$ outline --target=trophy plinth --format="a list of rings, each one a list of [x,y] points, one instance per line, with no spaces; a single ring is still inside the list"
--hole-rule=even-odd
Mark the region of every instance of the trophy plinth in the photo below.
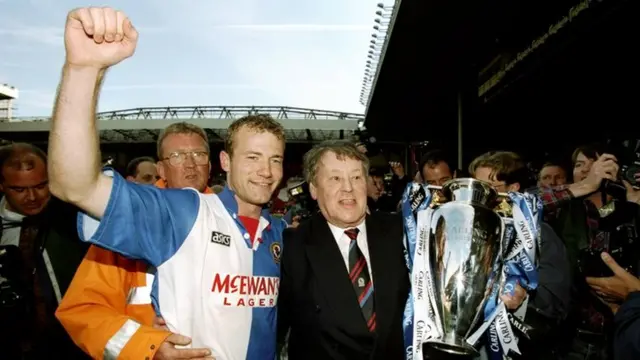
[[[467,343],[462,337],[454,336],[450,336],[442,340],[432,340],[428,341],[423,344],[423,354],[425,354],[427,358],[436,359],[444,353],[452,355],[457,359],[459,358],[463,359],[467,358],[470,359],[474,359],[480,356],[480,353],[472,346]]]

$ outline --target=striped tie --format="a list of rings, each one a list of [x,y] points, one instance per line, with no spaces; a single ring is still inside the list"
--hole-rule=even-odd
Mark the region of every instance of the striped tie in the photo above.
[[[349,237],[350,241],[349,254],[349,268],[350,278],[359,302],[364,318],[367,322],[367,326],[370,332],[374,332],[376,327],[376,317],[374,307],[374,288],[370,276],[366,260],[359,248],[356,242],[359,230],[356,228],[345,230],[345,234]]]

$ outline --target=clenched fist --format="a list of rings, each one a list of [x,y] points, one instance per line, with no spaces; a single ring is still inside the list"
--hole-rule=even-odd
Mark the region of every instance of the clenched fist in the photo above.
[[[65,30],[66,63],[71,66],[96,68],[102,70],[116,64],[132,55],[135,51],[138,35],[130,20],[123,12],[108,8],[91,7],[75,9],[68,14]]]

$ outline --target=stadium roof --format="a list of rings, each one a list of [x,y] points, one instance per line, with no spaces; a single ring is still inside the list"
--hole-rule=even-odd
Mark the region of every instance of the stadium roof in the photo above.
[[[18,97],[18,89],[7,84],[0,84],[0,100],[6,100],[17,99]]]
[[[155,142],[160,130],[173,123],[184,121],[203,127],[207,132],[211,141],[222,141],[231,122],[243,116],[254,114],[269,114],[284,126],[288,142],[314,142],[335,139],[351,139],[358,130],[360,123],[364,121],[363,115],[350,113],[289,107],[263,106],[186,106],[182,107],[163,107],[128,109],[124,110],[102,112],[97,115],[102,143],[138,143]],[[40,117],[18,118],[14,121],[0,121],[0,138],[13,141],[45,142],[50,128],[49,118]]]

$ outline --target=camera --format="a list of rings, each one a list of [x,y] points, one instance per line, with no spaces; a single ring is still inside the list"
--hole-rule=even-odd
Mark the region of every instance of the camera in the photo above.
[[[305,181],[286,190],[288,191],[290,198],[295,202],[291,210],[293,217],[299,216],[301,221],[310,218],[318,209],[317,203],[311,196],[309,189],[309,184]]]
[[[629,208],[628,202],[619,202],[615,201],[615,209],[610,215],[600,218],[599,229],[609,232],[609,241],[600,248],[592,248],[580,250],[578,256],[578,265],[582,275],[589,277],[608,277],[613,276],[613,273],[600,257],[601,253],[605,251],[609,253],[614,260],[623,268],[632,274],[637,275],[640,256],[639,249],[640,242],[638,238],[638,230],[632,218],[637,213]]]
[[[640,172],[640,151],[639,153],[640,144],[640,140],[626,140],[608,139],[601,154],[604,153],[615,155],[619,166],[619,170],[616,181],[608,180],[602,180],[601,188],[603,199],[607,199],[604,196],[609,195],[615,199],[622,201],[626,200],[627,190],[623,181],[626,181],[636,189],[639,185],[635,178],[635,174]]]
[[[358,148],[369,156],[372,154],[376,155],[375,154],[379,152],[379,148],[376,143],[377,139],[373,136],[365,129],[354,130],[354,134],[357,140],[355,144],[357,148]]]
[[[391,197],[393,196],[393,174],[392,172],[388,172],[384,174],[383,178],[383,182],[385,191],[385,195]]]
[[[621,174],[622,178],[630,183],[633,187],[638,187],[638,184],[635,178],[635,174],[640,173],[640,140],[627,140],[623,142],[623,147],[625,150],[623,157],[623,161],[621,165]]]
[[[579,251],[578,265],[582,275],[585,277],[610,277],[615,275],[610,268],[604,263],[601,257],[601,253],[605,250],[595,250],[586,248]],[[628,272],[635,274],[637,270],[637,266],[633,262],[634,258],[630,258],[632,254],[629,254],[624,247],[619,247],[609,250],[608,252],[616,262],[622,266]],[[626,263],[626,266],[621,265]]]
[[[21,311],[24,304],[23,287],[20,280],[20,272],[22,261],[20,251],[17,246],[7,245],[5,246],[0,246],[0,317],[5,318],[9,313],[15,313],[17,308]]]
[[[612,153],[617,157],[620,168],[620,178],[630,183],[632,186],[636,187],[640,186],[635,179],[635,174],[640,173],[640,140],[636,139],[619,140],[611,139],[606,142],[608,147],[612,148]]]

